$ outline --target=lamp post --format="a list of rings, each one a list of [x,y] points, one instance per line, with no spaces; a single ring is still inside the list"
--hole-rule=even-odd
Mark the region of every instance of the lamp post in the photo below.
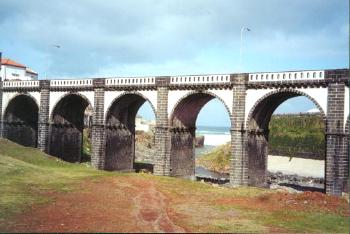
[[[247,32],[252,31],[248,28],[243,26],[241,29],[240,34],[240,50],[239,65],[239,69],[242,70],[243,70],[242,64],[243,48],[243,32],[245,31],[249,31]]]
[[[46,79],[47,81],[48,77],[49,63],[49,56],[47,56],[46,62],[45,66],[46,65],[45,73],[44,75],[44,79]],[[52,51],[51,50],[50,48],[53,47],[57,49],[60,49],[61,47],[60,45],[56,44],[51,44],[49,47],[48,52]]]

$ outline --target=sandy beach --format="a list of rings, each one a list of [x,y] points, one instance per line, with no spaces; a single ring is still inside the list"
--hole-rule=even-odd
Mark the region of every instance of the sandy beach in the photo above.
[[[291,161],[289,157],[279,156],[275,156],[269,155],[268,158],[268,171],[275,172],[279,171],[283,173],[284,174],[297,174],[301,176],[322,177],[324,177],[325,167],[325,161],[323,160],[318,160],[298,158],[292,158]]]

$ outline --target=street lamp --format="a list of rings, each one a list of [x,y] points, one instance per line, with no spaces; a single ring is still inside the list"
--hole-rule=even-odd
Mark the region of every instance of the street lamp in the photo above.
[[[241,29],[240,34],[240,52],[239,63],[239,67],[241,71],[243,67],[242,68],[242,63],[243,47],[243,32],[245,31],[249,31],[247,32],[252,31],[248,28],[243,26]]]
[[[49,55],[46,60],[46,65],[45,63],[46,68],[45,70],[44,79],[48,79],[49,62]],[[49,45],[48,49],[48,53],[50,53],[51,50],[52,52],[51,48],[60,49],[61,47],[60,45],[56,44],[53,44]]]

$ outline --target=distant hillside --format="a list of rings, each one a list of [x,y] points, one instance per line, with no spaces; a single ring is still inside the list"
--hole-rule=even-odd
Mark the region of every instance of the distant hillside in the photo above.
[[[269,127],[270,131],[269,138],[269,154],[274,155],[279,155],[297,157],[317,159],[324,159],[325,155],[325,134],[324,136],[325,129],[324,122],[319,114],[304,114],[292,115],[273,115]]]

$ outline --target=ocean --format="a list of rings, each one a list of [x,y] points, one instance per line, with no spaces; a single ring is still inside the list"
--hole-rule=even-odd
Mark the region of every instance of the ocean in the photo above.
[[[204,145],[207,146],[216,146],[224,144],[230,141],[231,139],[230,131],[230,127],[224,127],[204,126],[197,126],[196,132],[196,136],[204,135],[205,139],[204,140]]]
[[[195,149],[195,153],[196,157],[200,157],[205,154],[209,152],[217,146],[220,145],[224,144],[230,141],[231,139],[230,131],[230,127],[224,127],[204,126],[197,126],[196,132],[196,136],[204,135],[204,147]],[[196,176],[202,177],[213,178],[228,178],[228,175],[224,174],[222,174],[210,171],[202,167],[200,167],[196,166],[195,171]]]

